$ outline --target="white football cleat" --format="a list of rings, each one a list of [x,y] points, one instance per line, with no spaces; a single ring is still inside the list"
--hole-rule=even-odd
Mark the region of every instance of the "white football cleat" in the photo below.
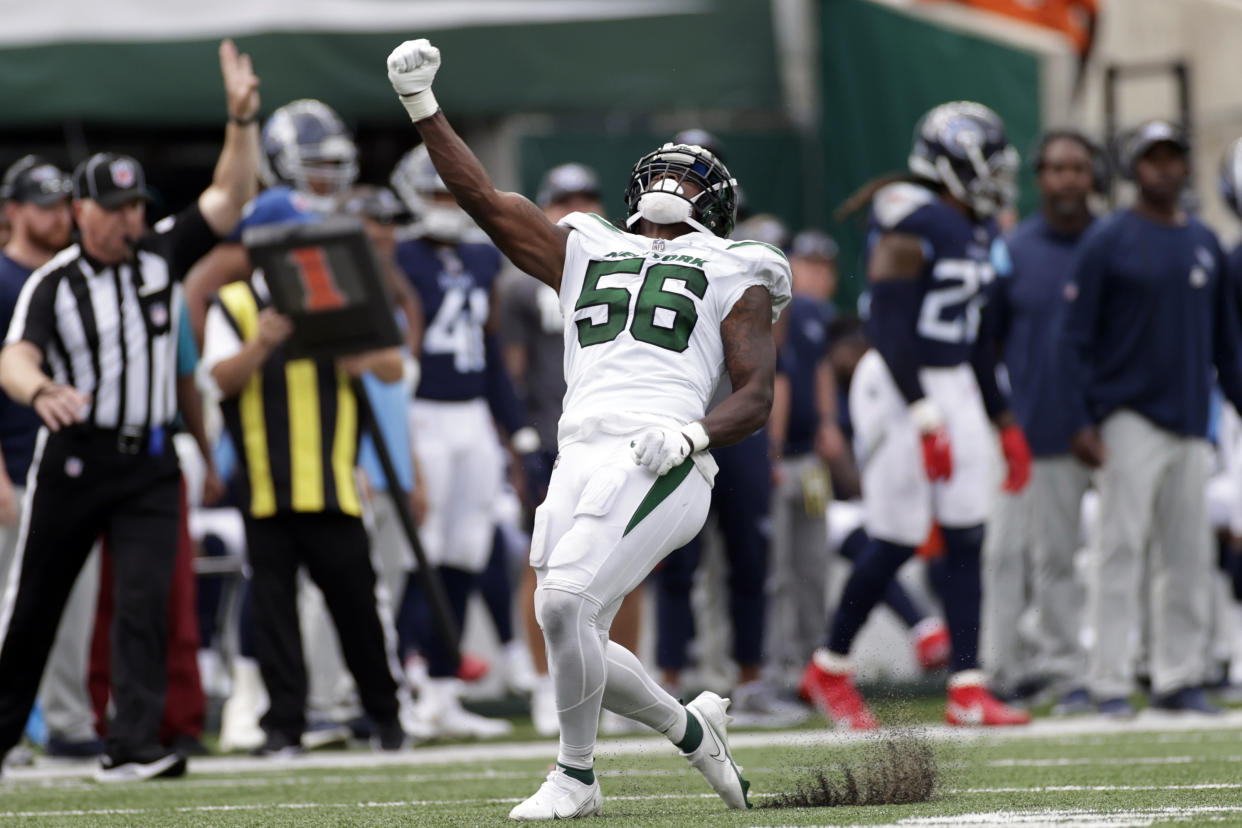
[[[603,799],[598,780],[588,785],[569,776],[558,766],[552,770],[537,792],[513,808],[509,814],[510,819],[523,821],[585,818],[602,814]]]
[[[682,753],[695,768],[701,772],[711,786],[731,809],[746,809],[752,807],[747,798],[750,783],[741,776],[742,768],[735,763],[729,748],[727,736],[727,726],[731,719],[727,714],[730,700],[709,691],[704,691],[685,707],[693,713],[702,725],[703,735],[699,747],[691,753]]]

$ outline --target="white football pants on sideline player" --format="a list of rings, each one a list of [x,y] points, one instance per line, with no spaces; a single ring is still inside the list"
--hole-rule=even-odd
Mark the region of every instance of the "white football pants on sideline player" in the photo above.
[[[880,354],[872,348],[859,361],[849,392],[850,415],[855,428],[855,449],[861,473],[866,530],[871,537],[914,548],[926,541],[934,518],[942,527],[965,528],[985,523],[996,487],[992,458],[996,445],[971,366],[966,363],[951,367],[921,368],[919,374],[925,395],[941,409],[950,438],[952,457],[952,478],[933,484],[926,475],[919,435],[909,415],[908,407]]]
[[[460,402],[414,399],[409,406],[410,434],[427,493],[427,514],[420,531],[420,539],[429,562],[477,573],[485,568],[492,550],[494,529],[494,507],[501,488],[504,460],[488,405],[483,398]]]

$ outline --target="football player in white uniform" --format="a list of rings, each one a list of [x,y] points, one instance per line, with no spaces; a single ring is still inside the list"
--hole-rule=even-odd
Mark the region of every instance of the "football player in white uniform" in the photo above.
[[[403,42],[388,58],[388,75],[451,192],[516,266],[558,290],[565,320],[565,371],[568,388],[558,432],[559,454],[546,499],[535,516],[530,558],[537,575],[536,612],[545,635],[561,727],[557,764],[537,793],[512,809],[510,818],[523,820],[585,817],[602,812],[602,796],[592,766],[600,705],[665,733],[731,808],[745,808],[747,787],[729,749],[726,731],[728,700],[706,691],[684,707],[647,674],[636,656],[608,639],[609,626],[622,599],[668,552],[694,537],[705,519],[715,465],[706,449],[739,441],[764,424],[770,410],[775,362],[772,323],[790,297],[788,262],[780,252],[758,243],[728,241],[736,206],[735,183],[715,156],[697,146],[668,144],[638,160],[625,195],[634,233],[622,232],[595,215],[574,213],[554,225],[524,196],[497,191],[481,164],[441,114],[430,87],[440,62],[439,53],[426,39]],[[707,415],[704,409],[725,369],[735,391]]]

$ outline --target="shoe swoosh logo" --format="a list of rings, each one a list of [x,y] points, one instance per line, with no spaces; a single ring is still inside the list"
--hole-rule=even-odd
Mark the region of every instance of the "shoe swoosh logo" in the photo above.
[[[709,754],[714,760],[720,760],[723,752],[722,740],[716,732],[714,725],[704,717],[703,722],[707,725],[705,732],[711,734],[713,743],[715,750]]]

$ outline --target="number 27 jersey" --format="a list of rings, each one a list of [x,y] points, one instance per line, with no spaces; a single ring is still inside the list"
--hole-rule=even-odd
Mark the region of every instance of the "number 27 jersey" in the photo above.
[[[914,183],[898,182],[881,188],[873,197],[868,248],[886,231],[915,236],[923,247],[924,265],[920,280],[921,304],[916,327],[920,364],[925,366],[948,367],[968,362],[977,340],[995,275],[991,260],[991,248],[996,235],[995,221],[973,221],[925,187]]]
[[[790,269],[781,251],[759,242],[727,240],[696,231],[668,241],[622,232],[594,214],[572,213],[560,222],[571,228],[560,289],[561,308],[564,321],[564,370],[567,388],[558,434],[560,444],[587,437],[599,430],[617,434],[655,424],[678,426],[702,417],[724,370],[724,350],[719,326],[748,287],[759,284],[770,292],[774,322],[790,298]]]

